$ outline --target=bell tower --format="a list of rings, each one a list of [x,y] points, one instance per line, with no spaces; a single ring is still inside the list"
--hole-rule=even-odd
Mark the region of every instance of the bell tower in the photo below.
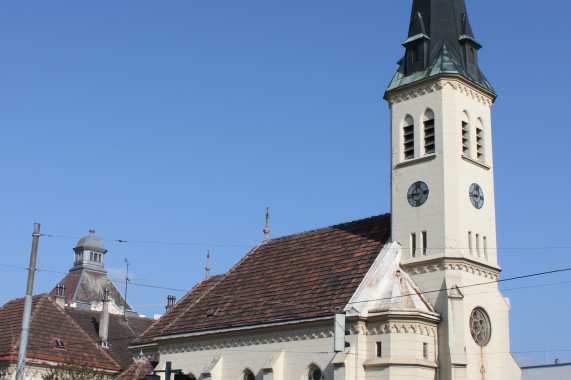
[[[392,238],[402,246],[402,266],[414,279],[442,317],[439,333],[439,379],[519,379],[522,374],[510,353],[508,315],[509,301],[502,296],[495,283],[501,271],[497,261],[493,164],[491,107],[496,98],[496,92],[478,68],[478,51],[482,46],[476,41],[469,22],[464,0],[414,0],[407,37],[403,44],[406,53],[399,63],[399,68],[384,94],[391,110],[391,194]]]

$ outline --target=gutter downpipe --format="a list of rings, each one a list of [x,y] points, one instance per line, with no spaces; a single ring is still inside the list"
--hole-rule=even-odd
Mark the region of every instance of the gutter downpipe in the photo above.
[[[40,224],[35,222],[34,226],[33,239],[28,277],[27,290],[25,298],[22,321],[22,329],[21,333],[16,374],[16,380],[23,380],[29,331],[32,305],[32,298],[35,270],[36,272],[36,265],[37,251],[40,234]]]

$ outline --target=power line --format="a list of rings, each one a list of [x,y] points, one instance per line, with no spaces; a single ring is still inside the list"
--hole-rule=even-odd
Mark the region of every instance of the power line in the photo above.
[[[509,278],[490,281],[467,285],[459,286],[456,288],[462,289],[493,284],[530,278],[571,271],[571,268],[564,268],[549,271],[517,276]],[[247,298],[251,300],[289,306],[293,306],[316,307],[312,304],[292,302],[285,302],[275,301],[264,298]],[[157,289],[181,292],[187,293],[191,291],[187,289],[181,289],[156,285],[136,283],[129,281],[129,284],[136,286]],[[387,301],[410,296],[408,295],[395,296],[380,298],[364,300],[352,302],[352,304],[356,304],[372,302]],[[207,292],[210,294],[220,297],[230,299],[240,298],[240,296],[216,293],[217,292]],[[445,288],[421,292],[422,296],[423,295],[453,290],[451,288]],[[35,269],[39,272],[43,272],[59,274],[68,274],[62,272],[40,269]],[[28,270],[28,268],[24,267],[4,264],[0,264],[0,266]],[[539,287],[548,285],[538,284],[540,285],[533,285],[521,288],[528,288]],[[125,284],[125,280],[111,280],[117,283]],[[510,290],[516,290],[520,288],[515,288]],[[568,283],[563,282],[558,284]]]
[[[184,242],[162,241],[149,241],[137,240],[115,239],[106,239],[102,238],[101,240],[106,241],[127,244],[133,243],[138,244],[165,245],[198,246],[227,247],[239,247],[252,248],[258,245],[260,243],[252,244],[224,243],[202,243]],[[527,251],[534,250],[564,250],[571,249],[571,246],[525,246],[523,247],[486,247],[487,250],[523,250]],[[467,250],[472,247],[426,247],[427,250],[437,251],[456,250]],[[76,236],[57,235],[49,234],[41,234],[42,237],[55,238],[78,239],[82,237]],[[300,245],[296,244],[296,247],[309,248],[319,248],[323,246],[319,245]],[[400,246],[401,249],[409,250],[411,247]],[[272,239],[268,242],[271,242],[276,239]]]

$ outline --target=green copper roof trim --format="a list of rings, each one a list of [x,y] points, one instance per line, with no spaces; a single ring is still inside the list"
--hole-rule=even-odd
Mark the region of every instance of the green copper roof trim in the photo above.
[[[410,43],[416,41],[420,39],[425,39],[430,40],[430,39],[426,34],[422,33],[412,36],[403,42],[402,45],[405,46]]]
[[[494,94],[496,93],[493,88],[480,71],[478,78],[469,75],[462,66],[449,52],[444,42],[442,48],[442,52],[434,62],[428,67],[424,71],[416,72],[411,75],[407,76],[404,75],[404,63],[401,64],[397,72],[391,81],[385,92],[388,92],[407,85],[432,77],[443,74],[452,74],[458,75]]]
[[[461,35],[458,40],[461,41],[468,40],[474,43],[480,48],[483,46],[477,42],[474,38],[467,35]]]

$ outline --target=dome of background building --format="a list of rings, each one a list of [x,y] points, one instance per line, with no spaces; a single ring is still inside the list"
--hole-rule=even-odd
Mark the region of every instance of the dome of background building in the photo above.
[[[105,248],[102,240],[94,235],[95,231],[93,227],[89,231],[89,235],[81,238],[77,243],[75,248],[87,248],[105,253],[107,251]]]

